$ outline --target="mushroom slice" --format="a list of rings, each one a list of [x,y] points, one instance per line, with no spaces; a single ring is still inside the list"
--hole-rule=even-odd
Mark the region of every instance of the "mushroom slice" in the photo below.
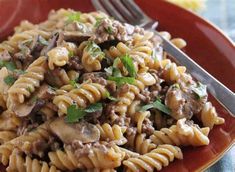
[[[91,37],[91,34],[89,33],[83,33],[69,32],[67,31],[63,33],[64,35],[64,40],[66,41],[80,43],[87,40]]]
[[[65,122],[64,118],[57,118],[57,119],[51,122],[49,126],[51,130],[52,134],[53,133],[61,139],[64,143],[69,144],[73,142],[74,140],[78,140],[82,142],[83,143],[88,143],[98,141],[100,137],[100,132],[98,128],[94,125],[87,122],[79,122],[74,124],[68,123]]]

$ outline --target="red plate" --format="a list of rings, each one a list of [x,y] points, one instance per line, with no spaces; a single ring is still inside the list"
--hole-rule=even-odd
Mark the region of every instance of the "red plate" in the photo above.
[[[166,30],[172,33],[173,37],[181,37],[187,41],[188,45],[186,49],[187,54],[191,57],[204,68],[222,82],[234,92],[235,92],[235,46],[223,33],[211,24],[192,13],[173,5],[160,0],[149,0],[147,1],[135,0],[147,14],[160,22],[159,30]],[[220,126],[214,127],[209,136],[211,145],[198,148],[186,148],[184,151],[184,159],[180,161],[176,161],[162,171],[178,171],[182,172],[191,171],[201,171],[213,164],[235,143],[235,119],[230,116],[223,107],[218,104],[215,100],[211,99],[217,110],[220,115],[225,118],[225,124]],[[2,40],[12,32],[14,26],[18,24],[22,19],[27,19],[35,23],[45,20],[50,9],[70,8],[84,12],[88,12],[94,10],[90,2],[91,1],[67,0],[0,0],[0,40]]]

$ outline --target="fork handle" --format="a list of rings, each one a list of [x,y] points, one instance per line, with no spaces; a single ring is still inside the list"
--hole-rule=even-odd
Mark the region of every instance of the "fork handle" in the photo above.
[[[161,37],[163,42],[163,49],[172,56],[181,64],[185,66],[190,74],[199,81],[206,85],[208,90],[220,103],[222,105],[230,112],[233,117],[235,117],[235,94],[225,86],[206,71],[188,56],[183,52],[177,48],[169,41],[164,38],[156,31],[154,31],[157,35]]]

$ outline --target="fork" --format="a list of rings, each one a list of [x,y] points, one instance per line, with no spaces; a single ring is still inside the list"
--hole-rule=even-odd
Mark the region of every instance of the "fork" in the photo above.
[[[220,103],[223,106],[227,109],[231,116],[235,117],[235,94],[225,86],[206,71],[183,52],[180,50],[169,41],[164,38],[155,30],[157,26],[157,22],[149,17],[137,6],[133,0],[91,0],[95,8],[106,13],[120,21],[129,23],[133,25],[138,25],[147,29],[151,30],[162,39],[163,48],[166,52],[174,57],[176,61],[185,66],[190,74],[199,81],[206,85],[208,90]]]

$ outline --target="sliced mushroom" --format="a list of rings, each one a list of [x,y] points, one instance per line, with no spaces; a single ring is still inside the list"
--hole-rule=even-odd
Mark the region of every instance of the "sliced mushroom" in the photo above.
[[[68,31],[64,32],[64,40],[66,41],[80,43],[87,40],[91,37],[91,34],[87,33],[71,32]]]
[[[57,118],[57,119],[51,122],[49,126],[51,130],[51,132],[55,134],[57,136],[65,143],[69,144],[73,142],[74,140],[78,140],[82,142],[83,143],[88,143],[98,141],[100,137],[100,132],[98,128],[94,125],[87,122],[81,122],[73,124],[67,123],[64,120],[64,118]]]
[[[18,104],[13,105],[13,110],[17,116],[24,117],[30,115],[30,113],[36,112],[40,110],[43,105],[45,104],[46,100],[50,99],[54,94],[55,96],[55,92],[52,91],[47,84],[43,84],[43,85],[39,87],[39,88],[31,97],[26,103],[21,104],[17,103]]]

